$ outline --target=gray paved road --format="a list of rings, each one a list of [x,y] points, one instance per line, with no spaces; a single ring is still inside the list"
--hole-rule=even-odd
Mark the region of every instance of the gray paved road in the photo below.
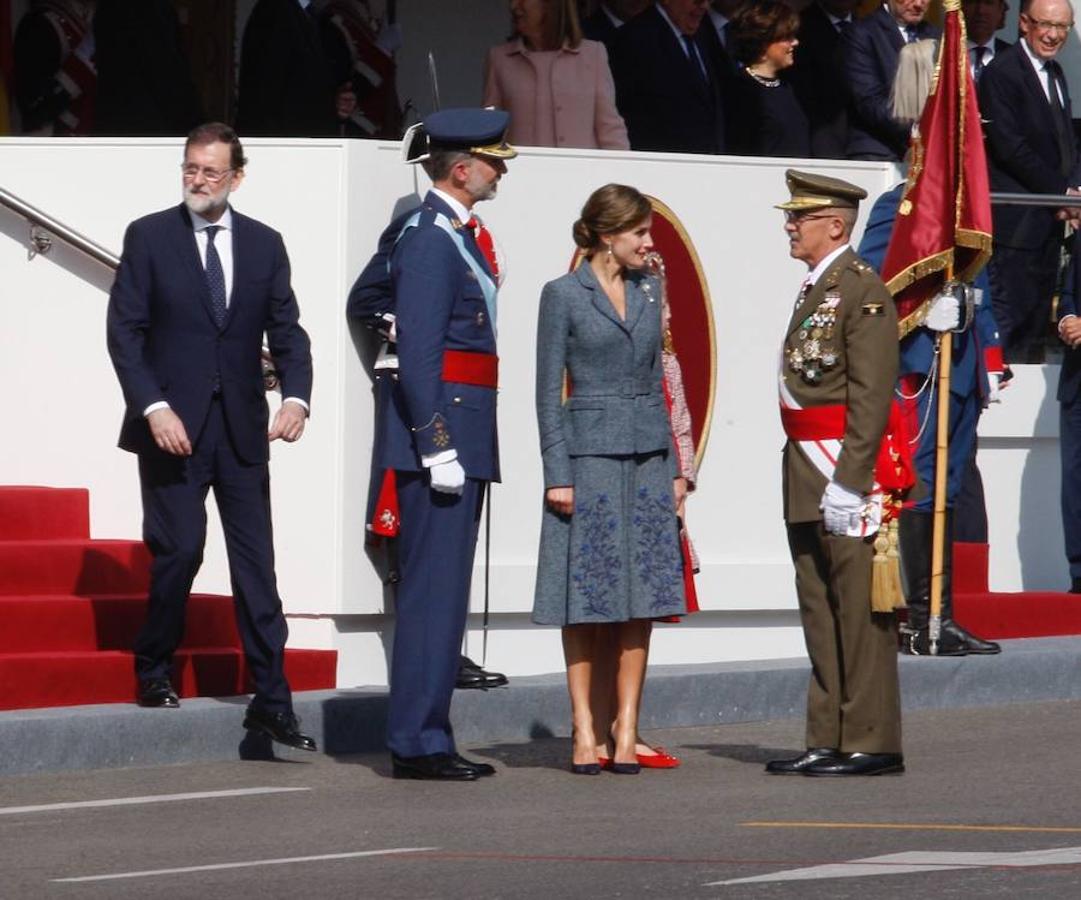
[[[1047,703],[912,714],[905,719],[907,775],[858,780],[765,777],[762,762],[802,745],[801,721],[674,730],[650,735],[684,757],[682,769],[631,776],[576,777],[565,771],[570,745],[562,739],[467,749],[499,765],[499,775],[476,783],[439,785],[392,781],[384,757],[323,758],[291,754],[287,761],[228,763],[0,779],[0,898],[344,897],[371,898],[847,898],[1081,897],[1081,815],[1078,750],[1081,745],[1081,703]],[[78,807],[69,804],[141,797],[149,802]],[[161,794],[208,794],[162,802]],[[221,794],[264,788],[275,792]]]

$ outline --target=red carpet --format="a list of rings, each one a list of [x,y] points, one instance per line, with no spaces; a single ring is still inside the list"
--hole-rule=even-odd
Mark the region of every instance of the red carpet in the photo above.
[[[140,541],[92,540],[89,536],[89,498],[87,490],[32,487],[0,487],[0,652],[0,709],[8,709],[133,701],[135,686],[130,648],[145,615],[149,555]],[[175,686],[182,697],[232,695],[248,691],[247,672],[236,628],[231,596],[193,595],[188,603],[185,639],[176,658]],[[294,691],[334,688],[336,681],[336,651],[291,649],[286,651],[286,673]]]
[[[995,593],[988,590],[988,544],[954,543],[954,597],[955,619],[971,632],[983,638],[995,640],[1081,634],[1081,596],[1063,592],[1035,592]]]

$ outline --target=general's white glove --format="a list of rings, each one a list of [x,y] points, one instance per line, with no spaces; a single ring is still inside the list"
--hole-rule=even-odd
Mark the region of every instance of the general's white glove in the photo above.
[[[960,320],[960,304],[958,298],[951,293],[943,293],[934,298],[931,303],[923,324],[930,329],[939,332],[944,332],[957,328]]]
[[[434,465],[429,468],[430,482],[431,489],[437,492],[460,495],[463,491],[465,480],[465,473],[460,463],[455,459],[450,461]]]
[[[1001,390],[1000,386],[1002,374],[999,372],[993,372],[989,371],[987,374],[988,384],[988,403],[1001,403]]]
[[[846,535],[850,531],[858,528],[865,498],[859,493],[851,490],[836,482],[831,480],[827,485],[820,504],[823,515],[823,525],[827,532],[838,535]]]

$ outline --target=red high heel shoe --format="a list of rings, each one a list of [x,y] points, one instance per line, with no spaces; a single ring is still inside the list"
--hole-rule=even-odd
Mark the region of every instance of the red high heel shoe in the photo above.
[[[664,747],[652,747],[654,753],[648,755],[640,754],[636,754],[636,758],[639,764],[643,768],[666,769],[671,769],[679,767],[682,764],[680,759],[666,752]]]

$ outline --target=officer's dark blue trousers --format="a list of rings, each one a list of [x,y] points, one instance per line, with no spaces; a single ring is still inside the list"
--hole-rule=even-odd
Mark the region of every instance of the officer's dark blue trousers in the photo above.
[[[969,460],[975,444],[981,401],[976,391],[962,398],[951,391],[950,398],[947,491],[946,505],[951,509],[956,503]],[[938,404],[938,383],[931,383],[917,400],[917,424],[927,422],[913,454],[916,472],[927,488],[925,496],[912,507],[918,511],[929,512],[933,511]],[[918,432],[913,430],[909,437],[914,440]]]
[[[456,752],[449,715],[466,619],[478,526],[485,482],[467,478],[462,496],[432,492],[427,473],[398,471],[397,485],[401,522],[399,538],[399,561],[401,577],[396,596],[396,619],[391,666],[387,738],[388,749],[402,758]]]
[[[284,648],[288,631],[275,583],[268,463],[248,464],[238,458],[230,438],[221,400],[213,401],[201,434],[193,443],[193,456],[185,458],[163,454],[141,454],[139,464],[144,520],[144,539],[153,557],[147,619],[135,643],[136,673],[140,679],[168,677],[173,655],[183,636],[187,598],[202,560],[206,536],[206,496],[212,486],[224,530],[238,628],[256,691],[253,704],[270,712],[291,712],[291,695],[284,673]]]
[[[1060,405],[1061,502],[1066,554],[1069,564],[1071,579],[1081,578],[1081,401],[1074,400]]]

